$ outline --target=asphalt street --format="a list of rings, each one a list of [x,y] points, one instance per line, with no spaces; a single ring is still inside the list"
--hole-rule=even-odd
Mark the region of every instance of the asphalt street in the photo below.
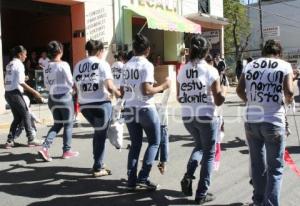
[[[46,163],[38,159],[37,152],[38,148],[29,148],[25,146],[26,140],[24,134],[18,140],[19,146],[8,150],[3,148],[6,139],[7,129],[0,129],[0,206],[21,206],[25,205],[32,206],[81,206],[126,205],[194,205],[193,197],[186,197],[181,193],[180,182],[186,168],[186,164],[194,145],[191,137],[184,128],[180,118],[178,105],[174,104],[169,108],[176,111],[170,113],[169,131],[170,135],[170,160],[167,165],[167,172],[162,176],[157,169],[157,162],[152,167],[151,180],[160,184],[160,189],[154,192],[140,191],[132,193],[126,191],[126,169],[128,149],[125,149],[129,143],[127,130],[125,133],[124,149],[118,151],[107,141],[106,146],[105,164],[113,171],[111,176],[96,178],[91,177],[92,155],[92,129],[82,118],[73,132],[73,150],[80,151],[80,157],[66,160],[61,159],[62,151],[62,137],[60,133],[49,151],[54,158],[52,162]],[[225,137],[222,144],[222,153],[220,169],[213,174],[211,187],[209,191],[216,195],[216,200],[205,205],[230,205],[234,206],[245,205],[251,202],[252,189],[249,183],[249,159],[247,146],[245,142],[245,136],[242,117],[243,105],[238,99],[234,91],[229,93],[227,100],[222,110],[225,118]],[[287,165],[285,169],[281,195],[281,206],[298,206],[300,201],[300,178]],[[300,149],[297,137],[296,125],[300,125],[299,108],[298,104],[295,120],[291,113],[288,117],[292,134],[287,140],[287,148],[295,162],[300,168]],[[50,125],[39,125],[38,135],[44,138]],[[199,168],[196,173],[198,179],[199,173]],[[144,152],[146,143],[142,147]],[[196,186],[196,181],[194,181],[194,189]]]

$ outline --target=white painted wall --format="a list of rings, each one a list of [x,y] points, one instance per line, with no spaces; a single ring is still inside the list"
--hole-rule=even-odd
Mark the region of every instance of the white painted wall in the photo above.
[[[85,21],[86,35],[86,39],[87,41],[91,39],[100,40],[105,43],[107,43],[106,47],[105,45],[106,51],[106,60],[112,63],[114,59],[111,50],[114,36],[114,32],[113,9],[113,1],[111,0],[99,0],[97,1],[89,1],[85,2]]]
[[[183,0],[181,1],[182,5],[182,15],[185,16],[191,14],[199,13],[198,12],[198,0]]]
[[[224,13],[223,15],[223,0],[210,0],[209,6],[210,10],[210,15],[219,17],[223,17]]]
[[[182,0],[182,10],[183,16],[190,14],[198,13],[198,0]],[[219,17],[223,17],[223,0],[209,0],[209,3],[210,15]]]

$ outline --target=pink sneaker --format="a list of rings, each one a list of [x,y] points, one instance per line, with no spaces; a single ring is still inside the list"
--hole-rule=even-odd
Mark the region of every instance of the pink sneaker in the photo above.
[[[52,161],[52,157],[51,159],[49,152],[49,149],[45,148],[42,148],[42,149],[38,151],[38,153],[42,159],[48,162]]]
[[[75,151],[73,151],[69,150],[69,151],[64,152],[62,156],[63,159],[69,159],[70,158],[79,156],[79,152]]]
[[[4,148],[6,149],[10,149],[15,146],[15,145],[13,140],[8,140],[5,145]]]

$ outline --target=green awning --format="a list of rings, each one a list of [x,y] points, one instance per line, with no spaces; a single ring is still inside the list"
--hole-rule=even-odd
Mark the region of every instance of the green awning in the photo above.
[[[193,33],[201,33],[201,25],[195,23],[189,20],[184,17],[172,12],[142,7],[129,5],[129,6],[125,7],[125,8],[130,10],[137,14],[146,18],[147,22],[148,28],[155,29],[170,31],[180,32]]]

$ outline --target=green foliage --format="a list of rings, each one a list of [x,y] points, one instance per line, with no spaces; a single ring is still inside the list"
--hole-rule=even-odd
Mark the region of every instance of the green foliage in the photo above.
[[[244,46],[250,33],[250,25],[249,20],[247,14],[247,8],[241,4],[240,5],[239,0],[224,0],[224,17],[228,19],[230,24],[225,27],[225,33],[224,31],[225,41],[225,53],[230,54],[228,53],[233,53],[235,56],[236,60],[242,56]],[[235,40],[236,37],[236,42]]]

